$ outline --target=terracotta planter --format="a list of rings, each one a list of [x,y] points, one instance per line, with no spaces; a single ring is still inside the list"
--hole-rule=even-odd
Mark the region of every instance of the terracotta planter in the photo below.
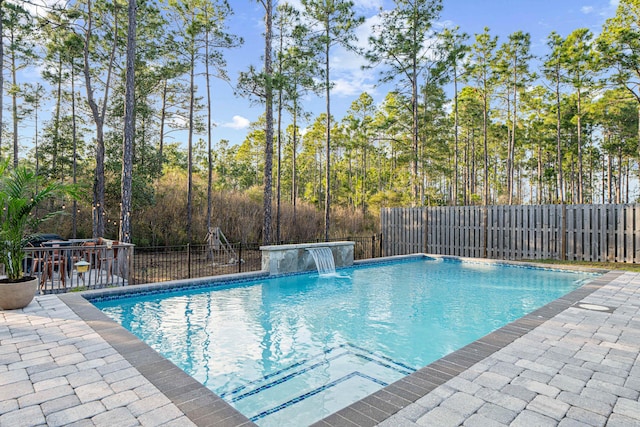
[[[29,280],[25,280],[18,282],[7,282],[6,279],[0,280],[0,308],[7,310],[24,308],[32,301],[38,288],[38,279],[34,277],[30,277]]]

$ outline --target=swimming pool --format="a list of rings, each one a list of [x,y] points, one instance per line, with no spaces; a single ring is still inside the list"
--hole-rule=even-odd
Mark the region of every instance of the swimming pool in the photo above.
[[[240,284],[95,302],[96,306],[261,426],[280,425],[307,425],[355,401],[567,293],[594,275],[450,260],[418,259],[407,261],[340,270],[340,277],[320,278],[315,274],[267,278]]]

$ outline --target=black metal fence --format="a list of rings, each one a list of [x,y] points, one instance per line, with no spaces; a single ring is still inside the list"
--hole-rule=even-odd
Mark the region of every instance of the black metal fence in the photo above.
[[[261,253],[257,244],[248,244],[236,243],[225,249],[213,247],[207,244],[151,247],[136,247],[132,276],[134,284],[152,283],[173,280],[193,278],[261,270]]]
[[[207,244],[152,247],[144,247],[136,246],[133,264],[132,279],[133,284],[141,284],[202,277],[234,273],[257,271],[261,270],[261,255],[259,243],[235,243],[228,246],[221,245],[217,247]],[[352,237],[331,239],[331,241],[355,241],[354,252],[354,259],[362,259],[373,258],[382,256],[382,247],[381,234],[364,237]],[[284,241],[279,244],[309,243],[308,239],[304,242]]]

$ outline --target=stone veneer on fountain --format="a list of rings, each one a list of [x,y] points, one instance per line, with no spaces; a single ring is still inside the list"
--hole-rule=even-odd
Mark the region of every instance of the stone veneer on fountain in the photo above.
[[[316,269],[315,261],[307,248],[327,247],[331,249],[333,255],[336,268],[353,266],[354,256],[354,242],[344,241],[337,242],[328,242],[297,244],[261,246],[262,256],[262,271],[268,271],[271,275],[291,273],[314,270]]]

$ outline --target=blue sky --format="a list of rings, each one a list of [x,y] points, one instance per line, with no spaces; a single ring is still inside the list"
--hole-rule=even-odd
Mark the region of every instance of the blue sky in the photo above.
[[[473,39],[473,35],[482,32],[485,26],[490,28],[491,34],[499,37],[498,44],[506,41],[509,34],[520,30],[531,34],[533,54],[542,55],[547,54],[545,38],[554,30],[564,37],[577,28],[588,27],[598,35],[605,20],[615,14],[618,0],[443,0],[443,10],[436,26],[458,27]],[[236,83],[239,72],[253,65],[258,69],[262,68],[264,12],[258,0],[229,0],[234,12],[229,21],[229,31],[244,38],[245,42],[243,46],[225,53],[230,81],[212,81],[214,131],[213,142],[226,139],[233,144],[239,144],[245,139],[249,123],[257,120],[264,111],[264,107],[251,104],[249,100],[235,96],[233,87]],[[331,77],[335,85],[332,94],[332,113],[337,120],[341,119],[351,104],[366,90],[378,104],[393,86],[377,87],[377,70],[363,70],[364,59],[337,47],[333,52],[331,67]],[[390,9],[393,4],[391,0],[354,0],[358,14],[365,16],[365,24],[356,30],[360,47],[365,47],[372,25],[376,23],[380,8]],[[323,96],[310,95],[303,101],[305,110],[312,113],[312,119],[325,110]],[[32,133],[26,123],[21,133],[21,144],[31,147]],[[29,80],[42,81],[33,68],[25,77]],[[185,135],[179,132],[169,137],[184,143]],[[45,4],[61,0],[38,0]],[[204,91],[204,81],[199,81],[200,91]],[[299,5],[300,0],[288,0],[294,4]],[[290,117],[284,117],[285,125],[290,121]]]
[[[605,20],[615,14],[618,0],[443,0],[443,9],[437,25],[458,26],[473,39],[473,35],[482,32],[485,27],[489,27],[492,35],[497,35],[499,44],[507,40],[509,34],[520,30],[531,34],[533,54],[544,55],[546,51],[545,39],[552,30],[564,37],[577,28],[587,27],[598,35]],[[336,85],[332,93],[332,113],[337,119],[341,118],[355,99],[365,90],[379,103],[391,87],[376,87],[376,70],[363,71],[360,67],[364,60],[344,51],[336,49],[332,64],[332,79]],[[244,37],[245,45],[227,54],[229,75],[234,85],[239,71],[244,70],[251,64],[260,69],[264,44],[262,33],[264,29],[262,8],[257,1],[243,0],[230,0],[234,15],[229,22],[230,30]],[[260,106],[251,106],[248,100],[235,97],[229,84],[217,81],[214,87],[214,120],[218,125],[214,131],[214,140],[227,139],[233,144],[242,142],[246,134],[248,123],[256,120],[265,109]],[[360,42],[364,44],[380,7],[390,8],[393,3],[387,0],[355,0],[358,12],[366,18],[366,22],[358,31]],[[315,115],[324,111],[324,98],[309,95],[304,107]]]

